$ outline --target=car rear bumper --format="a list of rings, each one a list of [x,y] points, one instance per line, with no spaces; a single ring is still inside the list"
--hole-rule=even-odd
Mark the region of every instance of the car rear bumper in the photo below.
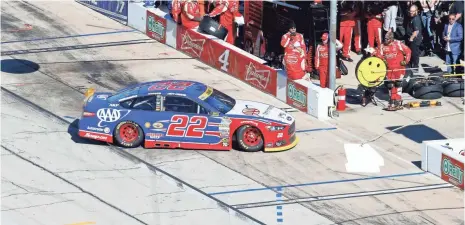
[[[293,148],[298,144],[299,140],[299,139],[295,133],[294,136],[291,140],[289,144],[283,146],[277,147],[264,148],[264,152],[276,152],[285,151]]]

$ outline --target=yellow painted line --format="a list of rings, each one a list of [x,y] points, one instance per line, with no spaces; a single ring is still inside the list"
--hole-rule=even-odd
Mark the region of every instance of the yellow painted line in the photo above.
[[[65,224],[68,225],[83,225],[96,224],[96,222],[77,222],[79,223]]]

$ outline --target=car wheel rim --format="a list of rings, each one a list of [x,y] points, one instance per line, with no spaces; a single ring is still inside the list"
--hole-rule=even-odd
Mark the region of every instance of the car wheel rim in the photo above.
[[[243,140],[245,143],[246,144],[252,147],[258,146],[262,138],[260,132],[255,128],[247,128],[244,133],[243,136]]]
[[[132,142],[136,140],[138,136],[138,131],[137,127],[131,124],[125,124],[121,126],[120,131],[120,136],[124,142]]]

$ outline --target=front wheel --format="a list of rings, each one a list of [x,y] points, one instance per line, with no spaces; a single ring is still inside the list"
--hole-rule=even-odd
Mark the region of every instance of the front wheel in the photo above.
[[[143,131],[139,125],[131,121],[125,121],[118,124],[114,132],[114,135],[116,143],[121,146],[126,147],[132,148],[140,146],[144,139],[144,135]]]
[[[240,127],[237,131],[236,137],[237,137],[239,147],[243,150],[249,152],[254,152],[262,150],[264,145],[264,140],[262,135],[259,129],[258,128],[247,125]]]

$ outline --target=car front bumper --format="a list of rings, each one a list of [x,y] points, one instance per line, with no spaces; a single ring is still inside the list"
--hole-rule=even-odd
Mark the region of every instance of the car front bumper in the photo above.
[[[292,139],[291,137],[291,140],[289,144],[282,146],[278,147],[274,147],[264,148],[264,152],[277,152],[289,150],[293,148],[298,144],[299,140],[299,139],[295,133]]]

